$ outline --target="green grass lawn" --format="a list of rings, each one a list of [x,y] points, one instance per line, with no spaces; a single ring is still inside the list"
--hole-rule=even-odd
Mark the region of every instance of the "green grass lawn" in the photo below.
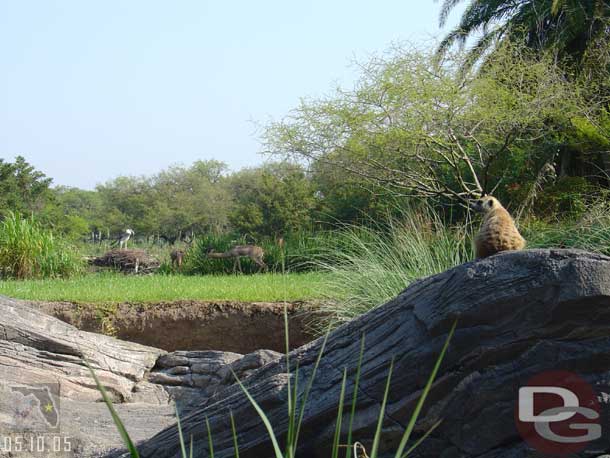
[[[161,275],[143,276],[136,276],[117,274],[91,274],[68,279],[10,281],[0,281],[0,294],[15,298],[45,301],[65,301],[94,304],[128,302],[147,303],[180,300],[225,300],[250,302],[259,301],[263,302],[309,300],[321,298],[324,280],[328,274],[311,272],[307,273],[280,275],[276,274],[206,276]]]

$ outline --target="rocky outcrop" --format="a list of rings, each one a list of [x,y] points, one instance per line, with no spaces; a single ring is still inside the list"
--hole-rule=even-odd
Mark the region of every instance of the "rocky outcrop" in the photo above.
[[[244,356],[235,353],[194,351],[167,353],[162,350],[83,331],[43,313],[26,302],[0,297],[0,430],[7,436],[35,432],[50,434],[69,440],[78,457],[102,456],[123,445],[106,407],[85,364],[87,360],[116,404],[116,408],[134,440],[145,440],[175,421],[174,400],[184,412],[191,406],[203,401],[233,382],[228,375],[232,370],[244,379],[255,369],[279,356],[275,352],[263,351]],[[0,456],[10,456],[11,449],[3,450],[0,446]]]
[[[269,350],[259,350],[244,356],[236,353],[216,351],[178,351],[162,355],[148,377],[149,382],[162,385],[176,403],[182,413],[187,412],[203,400],[214,396],[223,389],[235,382],[233,374],[237,375],[241,380],[248,378],[256,369],[281,358],[282,354]]]
[[[361,335],[366,338],[353,437],[370,449],[390,362],[395,363],[381,445],[382,456],[393,452],[453,322],[458,319],[457,329],[439,374],[415,430],[415,437],[420,437],[441,418],[443,422],[418,449],[414,456],[451,458],[466,457],[519,457],[528,455],[527,446],[515,428],[514,411],[518,389],[532,376],[545,371],[561,369],[577,372],[606,400],[610,387],[610,258],[578,251],[558,250],[531,250],[505,253],[457,267],[449,271],[416,282],[395,299],[334,331],[329,337],[311,392],[301,431],[298,456],[328,458],[333,435],[343,369],[347,369],[347,393],[352,393]],[[196,456],[208,456],[208,442],[205,419],[210,421],[216,457],[235,456],[228,414],[233,412],[239,434],[239,452],[241,457],[263,457],[274,455],[265,428],[238,385],[229,385],[182,416],[185,437],[193,437]],[[245,385],[267,414],[278,436],[283,438],[287,429],[286,402],[288,377],[283,358],[254,372],[246,381]],[[143,457],[178,457],[177,431],[172,425],[139,446]],[[301,397],[321,348],[322,341],[318,340],[292,352],[289,359],[299,367],[298,377]],[[607,433],[587,450],[599,452],[610,449],[610,437]],[[347,422],[347,408],[343,424]]]
[[[50,428],[70,440],[71,448],[78,451],[79,456],[96,456],[121,445],[120,438],[112,426],[112,421],[88,370],[84,363],[86,358],[108,390],[109,395],[117,402],[117,410],[129,426],[134,438],[143,439],[173,422],[173,407],[168,403],[169,395],[163,388],[147,381],[146,376],[164,351],[150,347],[124,342],[105,336],[80,331],[31,307],[25,302],[0,298],[0,379],[1,383],[0,406],[0,430],[17,435],[29,430],[46,432]],[[58,412],[59,424],[46,422],[44,416],[46,403],[39,396],[50,392],[51,410]],[[27,409],[28,403],[38,408]],[[28,398],[25,389],[32,390]],[[146,416],[146,423],[140,420]]]

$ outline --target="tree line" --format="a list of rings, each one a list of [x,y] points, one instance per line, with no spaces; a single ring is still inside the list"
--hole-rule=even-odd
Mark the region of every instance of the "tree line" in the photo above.
[[[0,160],[0,186],[3,191],[0,212],[3,216],[16,211],[26,215],[33,214],[38,220],[58,233],[73,239],[111,238],[127,227],[134,229],[137,238],[152,237],[171,243],[190,238],[194,235],[235,233],[256,240],[262,238],[281,237],[298,232],[310,232],[334,222],[339,218],[344,221],[355,221],[366,213],[367,208],[375,205],[375,197],[355,188],[351,195],[343,188],[348,184],[337,181],[338,177],[318,172],[313,173],[300,164],[283,161],[272,162],[230,173],[226,164],[215,160],[199,161],[187,166],[172,166],[152,176],[122,176],[96,186],[93,191],[63,186],[52,186],[52,180],[33,168],[23,157],[17,157],[14,162]]]

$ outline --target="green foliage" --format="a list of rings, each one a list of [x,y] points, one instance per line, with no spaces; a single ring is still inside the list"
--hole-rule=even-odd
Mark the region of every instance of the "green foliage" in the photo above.
[[[18,213],[9,212],[7,216],[0,223],[0,276],[4,278],[14,278],[18,279],[33,278],[45,278],[66,277],[77,273],[82,267],[82,262],[74,248],[42,227],[34,218],[24,218]]]
[[[537,219],[525,220],[520,229],[527,241],[528,248],[575,248],[610,255],[610,205],[607,199],[603,199],[589,204],[586,211],[577,217],[560,221],[547,222]]]
[[[230,217],[233,227],[242,234],[247,234],[254,237],[275,237],[298,231],[310,229],[312,222],[312,212],[316,205],[315,190],[312,183],[305,173],[304,169],[298,165],[287,163],[272,163],[261,167],[243,170],[231,176],[230,183],[235,203]]]
[[[335,184],[347,174],[355,199],[363,189],[381,196],[393,195],[402,198],[406,195],[439,202],[461,201],[485,192],[498,191],[504,183],[533,181],[545,164],[553,162],[560,146],[564,144],[573,118],[587,113],[590,107],[585,102],[581,85],[566,80],[562,69],[550,54],[536,54],[523,47],[505,44],[495,55],[482,73],[464,74],[459,70],[467,56],[459,52],[447,59],[443,66],[438,66],[430,52],[398,48],[362,64],[362,74],[353,90],[339,89],[328,98],[305,100],[284,119],[268,125],[263,138],[265,153],[311,162],[318,184],[327,185],[323,198],[341,198],[341,188]],[[368,210],[370,201],[359,207]]]
[[[588,209],[598,191],[589,181],[581,177],[561,177],[551,186],[546,187],[538,196],[536,200],[536,214],[542,217],[551,217],[554,215],[561,215],[568,218],[582,216]]]
[[[330,167],[326,164],[321,162],[313,162],[311,169],[311,178],[316,190],[316,194],[319,206],[317,214],[320,221],[324,227],[334,227],[337,223],[346,224],[357,224],[382,218],[390,212],[394,211],[398,205],[397,199],[390,193],[384,190],[382,186],[363,183],[362,179],[339,167]]]
[[[189,167],[173,166],[151,177],[120,177],[103,185],[99,185],[96,190],[102,203],[97,219],[96,228],[106,233],[116,234],[128,227],[133,228],[138,236],[157,235],[171,241],[194,233],[209,232],[217,233],[227,229],[230,197],[225,181],[226,165],[217,161],[197,161]]]
[[[464,45],[467,39],[479,35],[471,51],[473,59],[478,58],[500,41],[522,42],[534,49],[556,49],[561,55],[568,56],[579,62],[592,43],[598,38],[607,34],[607,21],[610,17],[610,6],[606,0],[528,0],[517,2],[506,0],[473,0],[466,8],[458,25],[450,31],[439,46],[439,52],[445,52],[455,44]],[[445,0],[441,9],[440,22],[444,25],[450,12],[461,0]]]
[[[11,211],[15,212],[30,213],[40,210],[48,201],[50,194],[49,187],[52,180],[46,177],[43,173],[35,170],[23,157],[18,156],[13,163],[0,159],[0,216],[5,215]]]
[[[263,166],[228,174],[226,165],[217,161],[197,161],[188,167],[172,166],[150,177],[120,177],[98,186],[94,192],[64,187],[53,188],[49,201],[39,213],[41,221],[56,232],[74,240],[92,239],[92,234],[100,235],[106,240],[112,239],[126,228],[134,228],[138,240],[163,240],[170,243],[192,239],[194,235],[207,234],[211,237],[236,232],[256,238],[269,238],[311,229],[318,203],[313,182],[301,166],[284,163],[270,163]]]
[[[321,321],[324,328],[329,322],[334,326],[354,318],[367,311],[392,299],[412,282],[417,279],[441,272],[473,259],[470,233],[465,226],[447,227],[433,211],[421,210],[417,212],[406,212],[399,218],[395,217],[376,227],[348,227],[336,232],[332,244],[325,245],[315,263],[317,267],[332,274],[328,276],[324,289],[327,299],[321,306]]]
[[[575,117],[571,119],[572,124],[575,129],[575,133],[574,137],[571,141],[578,145],[585,145],[587,150],[593,150],[601,148],[610,149],[610,111],[606,108],[599,111],[597,121],[592,123],[592,120],[584,117]]]
[[[51,199],[38,216],[42,224],[52,229],[55,234],[59,234],[71,240],[84,240],[90,237],[91,232],[102,226],[102,205],[99,193],[69,187],[59,186],[51,190]]]
[[[172,167],[158,174],[154,180],[156,209],[158,213],[158,232],[171,239],[195,233],[209,232],[218,233],[225,231],[228,226],[228,217],[231,206],[231,197],[226,180],[227,166],[222,162],[212,160],[208,161],[197,161],[188,168],[180,167]]]

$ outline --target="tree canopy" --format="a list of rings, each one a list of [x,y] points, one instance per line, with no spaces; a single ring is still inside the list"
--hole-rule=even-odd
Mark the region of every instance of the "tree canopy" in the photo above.
[[[579,62],[591,45],[598,39],[607,35],[609,30],[610,4],[607,0],[526,0],[517,2],[510,0],[473,0],[466,8],[457,26],[447,34],[438,47],[439,53],[445,53],[455,44],[463,45],[471,36],[476,40],[471,50],[471,58],[476,59],[501,41],[509,41],[538,50],[553,48],[563,57],[568,56]],[[440,15],[440,25],[444,26],[451,11],[459,4],[462,0],[444,0]]]
[[[0,212],[4,215],[9,211],[15,211],[23,213],[31,213],[40,210],[45,204],[50,195],[50,186],[53,180],[45,176],[42,172],[38,171],[21,156],[17,156],[14,162],[10,162],[0,158]]]
[[[270,124],[265,134],[264,148],[267,153],[304,161],[314,167],[340,169],[369,189],[380,189],[397,196],[407,196],[444,201],[462,201],[486,193],[496,193],[503,197],[524,199],[522,195],[510,196],[514,190],[532,187],[551,168],[561,169],[561,152],[575,135],[575,120],[596,120],[601,107],[585,97],[582,86],[566,79],[553,54],[539,53],[507,43],[498,50],[483,72],[463,72],[459,70],[468,56],[463,53],[455,53],[439,67],[433,54],[409,49],[396,49],[388,56],[373,59],[362,65],[362,76],[353,90],[338,89],[332,96],[317,100],[305,100],[284,119]]]

